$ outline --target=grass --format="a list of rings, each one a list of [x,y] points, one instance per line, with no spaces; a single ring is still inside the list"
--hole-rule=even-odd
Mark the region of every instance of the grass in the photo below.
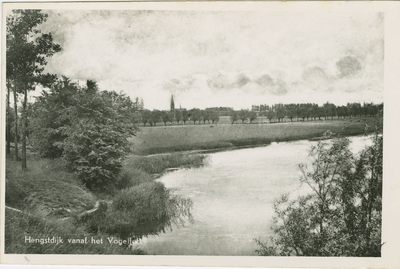
[[[268,144],[272,142],[278,142],[305,139],[309,139],[320,136],[325,132],[329,130],[335,133],[340,133],[345,136],[356,135],[364,133],[366,123],[373,128],[377,123],[377,119],[369,117],[367,118],[362,118],[339,120],[292,122],[265,124],[222,124],[214,125],[210,124],[200,125],[179,125],[171,126],[141,127],[139,133],[131,139],[134,144],[134,153],[140,155],[196,150],[226,149],[233,147],[260,145]]]
[[[174,153],[172,154],[161,155],[143,156],[136,156],[132,155],[127,159],[125,167],[134,167],[134,168],[149,174],[158,174],[163,173],[166,169],[171,168],[194,167],[199,167],[203,165],[206,161],[206,156],[198,154],[190,154]]]
[[[64,209],[73,212],[77,212],[92,208],[95,203],[95,198],[79,181],[74,174],[67,172],[61,160],[55,160],[43,159],[32,155],[28,157],[28,171],[21,171],[20,163],[7,158],[6,163],[6,205],[24,210],[35,210],[39,209],[51,213],[56,212],[61,209]]]
[[[5,216],[5,253],[10,254],[125,254],[136,255],[145,254],[141,249],[131,249],[118,245],[112,245],[105,241],[104,244],[72,244],[67,242],[67,239],[84,238],[84,236],[91,237],[82,227],[76,227],[72,222],[56,220],[50,220],[41,216],[37,213],[30,215],[24,214],[6,209]],[[60,237],[64,239],[64,244],[45,244],[25,242],[25,236],[36,238]],[[96,234],[92,238],[105,240],[109,235],[105,234]]]
[[[22,210],[18,212],[7,208],[5,222],[5,253],[58,254],[146,254],[138,248],[131,249],[121,246],[106,244],[101,245],[89,244],[45,244],[25,242],[25,236],[30,236],[36,238],[45,238],[55,236],[61,236],[65,242],[67,238],[82,238],[86,236],[106,240],[106,237],[115,236],[122,238],[133,237],[139,238],[151,234],[157,234],[165,230],[166,226],[170,226],[172,222],[190,217],[191,201],[179,198],[168,191],[162,183],[154,181],[154,174],[159,174],[169,168],[193,166],[201,166],[207,158],[202,155],[178,153],[174,154],[151,156],[131,156],[127,159],[122,172],[116,179],[117,183],[116,188],[110,192],[101,194],[91,192],[85,188],[75,175],[67,170],[62,159],[51,160],[41,158],[33,154],[28,154],[28,171],[21,171],[20,162],[14,161],[8,155],[6,165],[6,206]],[[100,205],[105,205],[92,214],[79,215],[83,212],[94,207],[95,201],[100,198],[106,198],[108,202],[100,201]]]

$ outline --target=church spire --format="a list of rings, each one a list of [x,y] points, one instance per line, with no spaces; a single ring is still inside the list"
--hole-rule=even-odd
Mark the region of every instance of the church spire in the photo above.
[[[175,107],[173,95],[171,95],[170,110],[172,113],[175,109]]]

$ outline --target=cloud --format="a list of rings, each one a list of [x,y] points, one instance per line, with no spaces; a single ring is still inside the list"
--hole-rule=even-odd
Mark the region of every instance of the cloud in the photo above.
[[[279,96],[284,95],[288,93],[288,89],[287,84],[283,78],[285,74],[277,71],[273,73],[276,73],[277,78],[273,78],[268,74],[264,74],[259,77],[255,80],[255,82],[259,88],[262,93],[268,93],[270,94]]]
[[[267,74],[265,74],[263,75],[256,80],[257,81],[255,82],[261,86],[273,86],[274,84],[274,80]]]
[[[204,107],[230,103],[245,107],[254,102],[280,102],[296,100],[310,102],[336,97],[344,97],[350,92],[369,98],[363,93],[379,97],[383,87],[383,65],[384,33],[382,13],[353,13],[349,14],[313,13],[299,13],[293,14],[250,11],[221,12],[197,11],[128,11],[51,10],[42,30],[53,32],[55,41],[64,49],[49,59],[46,71],[76,79],[96,79],[102,89],[122,90],[133,97],[142,97],[149,108],[169,105],[168,100],[172,92],[184,104]],[[234,96],[240,100],[234,100],[228,96]]]
[[[215,90],[219,90],[230,89],[233,87],[233,83],[229,81],[228,77],[223,74],[219,73],[207,79],[207,83],[209,87]]]
[[[251,81],[246,75],[242,74],[240,74],[237,78],[235,84],[238,88],[242,87]]]
[[[349,77],[354,75],[360,72],[362,69],[361,65],[357,58],[350,56],[346,56],[338,61],[336,64],[337,67],[340,73],[339,76],[342,78]]]
[[[334,79],[327,75],[325,71],[321,67],[316,66],[305,69],[302,74],[302,79],[305,84],[310,88],[314,90],[326,90],[324,91],[331,89],[331,87],[330,87],[334,81]]]

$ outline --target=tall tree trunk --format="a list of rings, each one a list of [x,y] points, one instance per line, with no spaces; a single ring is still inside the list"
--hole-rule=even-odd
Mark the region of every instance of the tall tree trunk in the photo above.
[[[15,160],[18,161],[19,159],[18,145],[19,141],[18,136],[18,118],[17,101],[17,83],[14,83],[13,91],[14,97],[14,103],[15,121],[14,119],[15,127],[15,136],[14,140]]]
[[[7,86],[7,97],[6,116],[6,135],[7,139],[6,150],[6,154],[11,154],[11,140],[10,142],[11,136],[11,130],[10,111],[10,91],[11,83],[8,83]]]
[[[26,148],[26,144],[27,128],[27,113],[26,109],[27,105],[27,87],[25,84],[24,89],[24,98],[23,102],[22,121],[22,170],[26,170],[27,168]]]

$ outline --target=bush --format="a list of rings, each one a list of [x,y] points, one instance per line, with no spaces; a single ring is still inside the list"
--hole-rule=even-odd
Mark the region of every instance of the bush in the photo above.
[[[281,255],[286,256],[339,256],[362,257],[379,257],[381,253],[382,180],[383,137],[377,132],[373,137],[373,145],[365,148],[358,156],[354,156],[349,149],[349,139],[337,137],[330,142],[320,140],[316,146],[311,146],[310,155],[312,162],[311,168],[300,164],[300,169],[303,175],[299,180],[310,187],[310,195],[301,196],[291,202],[286,194],[274,203],[275,215],[272,228],[274,235],[268,243],[255,240],[259,247],[257,251],[260,255],[271,256]]]
[[[102,232],[119,236],[122,239],[130,237],[139,238],[150,235],[156,235],[175,224],[182,223],[187,219],[192,220],[190,210],[193,202],[189,199],[184,199],[174,195],[160,182],[147,182],[131,188],[125,189],[115,196],[112,206],[106,212],[96,215],[88,219],[87,224],[89,231],[94,232]]]
[[[32,106],[30,113],[31,122],[32,144],[43,157],[57,157],[62,156],[67,162],[70,169],[75,172],[85,185],[92,190],[104,191],[108,188],[112,188],[116,183],[118,175],[121,170],[124,158],[131,149],[130,143],[127,139],[137,131],[134,116],[136,109],[129,97],[115,92],[99,91],[95,82],[87,81],[87,87],[80,87],[76,84],[70,82],[66,77],[52,85],[49,92],[44,92]]]

